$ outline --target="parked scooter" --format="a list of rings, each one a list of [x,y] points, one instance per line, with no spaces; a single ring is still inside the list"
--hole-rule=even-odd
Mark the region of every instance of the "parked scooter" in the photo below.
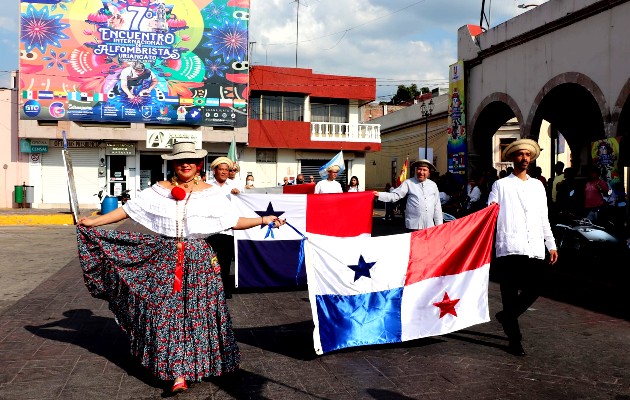
[[[628,251],[625,240],[619,238],[602,226],[595,224],[588,219],[576,219],[574,215],[562,212],[559,218],[559,223],[555,224],[552,228],[562,263],[568,270],[576,270],[589,271],[593,273],[611,273],[615,275],[628,269],[625,263],[618,261],[627,259]]]

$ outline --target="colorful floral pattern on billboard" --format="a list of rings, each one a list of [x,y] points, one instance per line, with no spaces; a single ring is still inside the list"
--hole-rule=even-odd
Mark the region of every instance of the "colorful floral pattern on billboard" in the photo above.
[[[20,67],[21,119],[111,122],[135,122],[190,125],[243,127],[247,125],[248,67],[247,55],[248,37],[249,0],[21,0]]]

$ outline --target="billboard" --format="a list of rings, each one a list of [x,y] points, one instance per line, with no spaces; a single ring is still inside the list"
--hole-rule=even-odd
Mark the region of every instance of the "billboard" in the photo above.
[[[464,64],[461,60],[456,63],[449,66],[449,80],[448,126],[447,130],[448,134],[447,150],[448,156],[448,171],[452,173],[463,177],[466,173],[466,169],[467,159],[466,155],[467,149],[467,139],[465,109],[464,74]]]
[[[113,122],[131,122],[191,125],[242,127],[247,125],[248,65],[247,59],[249,0],[21,0],[20,47],[20,119]]]

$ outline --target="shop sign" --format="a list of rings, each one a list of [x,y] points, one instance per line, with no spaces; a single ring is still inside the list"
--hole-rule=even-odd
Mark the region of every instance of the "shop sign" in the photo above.
[[[105,154],[109,156],[114,155],[135,155],[135,144],[119,143],[106,143],[106,150]]]
[[[48,143],[42,143],[39,141],[28,139],[21,138],[20,141],[20,152],[25,153],[48,153]]]
[[[173,143],[182,141],[195,142],[195,149],[202,149],[202,134],[200,131],[184,130],[147,130],[147,136],[146,147],[149,149],[172,149]]]
[[[71,140],[67,140],[67,148],[99,148],[100,145],[98,141],[87,141]],[[52,140],[52,147],[64,147],[63,140]]]

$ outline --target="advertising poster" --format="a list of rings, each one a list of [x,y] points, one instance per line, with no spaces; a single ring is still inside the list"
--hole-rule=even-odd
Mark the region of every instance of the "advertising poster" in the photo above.
[[[113,122],[129,122],[215,126],[244,127],[247,123],[248,71],[247,51],[248,37],[249,0],[21,0],[20,52],[20,119]]]
[[[466,170],[467,135],[465,121],[465,113],[464,70],[464,64],[461,60],[449,67],[449,93],[448,116],[448,126],[447,130],[448,134],[447,150],[448,154],[448,171],[456,175],[461,175],[462,182],[465,178]]]
[[[591,143],[591,155],[593,163],[599,170],[601,179],[605,179],[611,187],[615,184],[621,181],[620,171],[618,167],[619,153],[619,145],[621,138],[608,138],[596,141]]]

